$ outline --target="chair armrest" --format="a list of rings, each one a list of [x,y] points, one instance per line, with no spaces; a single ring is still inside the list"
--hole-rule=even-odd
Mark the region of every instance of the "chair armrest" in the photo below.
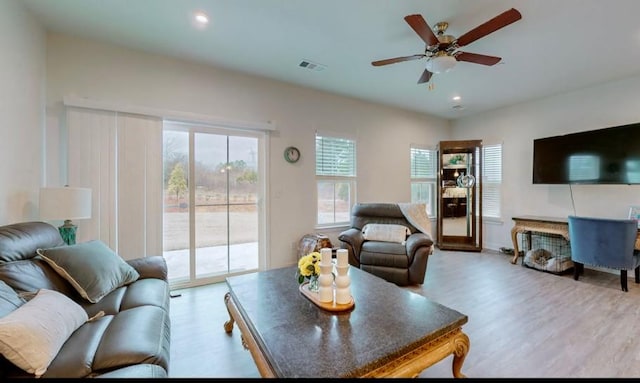
[[[424,247],[430,247],[433,245],[433,241],[429,235],[421,232],[417,232],[412,234],[407,238],[406,243],[406,249],[410,264],[412,263],[416,252],[419,248]]]
[[[166,261],[163,256],[149,256],[147,257],[138,258],[130,260],[127,260],[127,263],[133,267],[140,275],[140,279],[149,278],[154,278],[161,279],[167,281],[167,266]]]
[[[342,232],[339,236],[339,240],[343,242],[343,245],[346,244],[346,247],[349,252],[349,263],[354,266],[359,267],[360,263],[359,258],[360,251],[364,238],[361,231],[355,228],[351,228]]]

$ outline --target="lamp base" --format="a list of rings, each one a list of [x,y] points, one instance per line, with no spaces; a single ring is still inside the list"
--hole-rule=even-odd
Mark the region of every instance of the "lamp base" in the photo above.
[[[77,226],[72,223],[71,220],[65,220],[63,225],[58,228],[61,236],[64,242],[68,245],[72,245],[76,243],[76,236]]]

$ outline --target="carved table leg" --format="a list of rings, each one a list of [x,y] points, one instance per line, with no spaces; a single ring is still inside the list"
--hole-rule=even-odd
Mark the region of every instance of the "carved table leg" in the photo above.
[[[230,319],[224,323],[224,328],[226,333],[231,333],[233,329],[234,323],[234,319],[229,310],[229,301],[231,297],[229,292],[227,292],[224,297],[225,307],[226,305],[229,315]]]
[[[517,240],[517,236],[518,232],[517,227],[514,226],[511,230],[511,236],[514,249],[514,255],[511,261],[512,264],[516,264],[519,256],[519,252]]]
[[[460,333],[456,338],[454,342],[455,344],[455,348],[452,368],[453,376],[456,378],[467,378],[461,371],[462,366],[467,354],[469,350],[470,344],[468,336],[464,333]]]

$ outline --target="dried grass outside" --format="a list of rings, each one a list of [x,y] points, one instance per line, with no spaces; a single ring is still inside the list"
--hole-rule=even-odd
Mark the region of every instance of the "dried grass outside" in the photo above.
[[[196,247],[206,247],[239,244],[254,242],[258,242],[258,214],[256,205],[231,206],[228,215],[225,206],[196,206]],[[164,251],[180,250],[189,248],[189,215],[186,208],[171,212],[165,211],[163,218],[164,231],[163,240],[163,247]],[[231,237],[227,239],[227,218],[228,216]]]

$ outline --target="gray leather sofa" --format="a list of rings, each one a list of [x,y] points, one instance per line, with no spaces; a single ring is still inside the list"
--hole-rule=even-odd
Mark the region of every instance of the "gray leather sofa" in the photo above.
[[[433,242],[429,234],[421,232],[407,220],[397,203],[359,203],[352,208],[351,228],[341,233],[338,238],[341,242],[341,247],[348,249],[349,264],[401,286],[416,284],[423,284],[425,276],[428,258],[433,250]],[[406,237],[404,243],[370,240],[366,240],[362,232],[363,228],[369,223],[402,225],[408,228],[411,234]]]
[[[91,303],[82,297],[67,280],[63,278],[37,254],[36,249],[65,246],[56,227],[43,222],[25,222],[0,227],[0,280],[17,292],[32,292],[41,289],[54,290],[65,295],[84,308],[89,319],[103,310],[104,315],[88,321],[75,330],[62,346],[42,377],[47,378],[77,378],[94,377],[117,378],[160,378],[168,376],[170,345],[169,286],[167,280],[167,267],[163,256],[154,256],[127,261],[139,274],[139,278],[130,284],[117,288],[96,303]],[[0,355],[0,380],[16,377],[34,377]],[[0,301],[0,318],[16,310]]]

